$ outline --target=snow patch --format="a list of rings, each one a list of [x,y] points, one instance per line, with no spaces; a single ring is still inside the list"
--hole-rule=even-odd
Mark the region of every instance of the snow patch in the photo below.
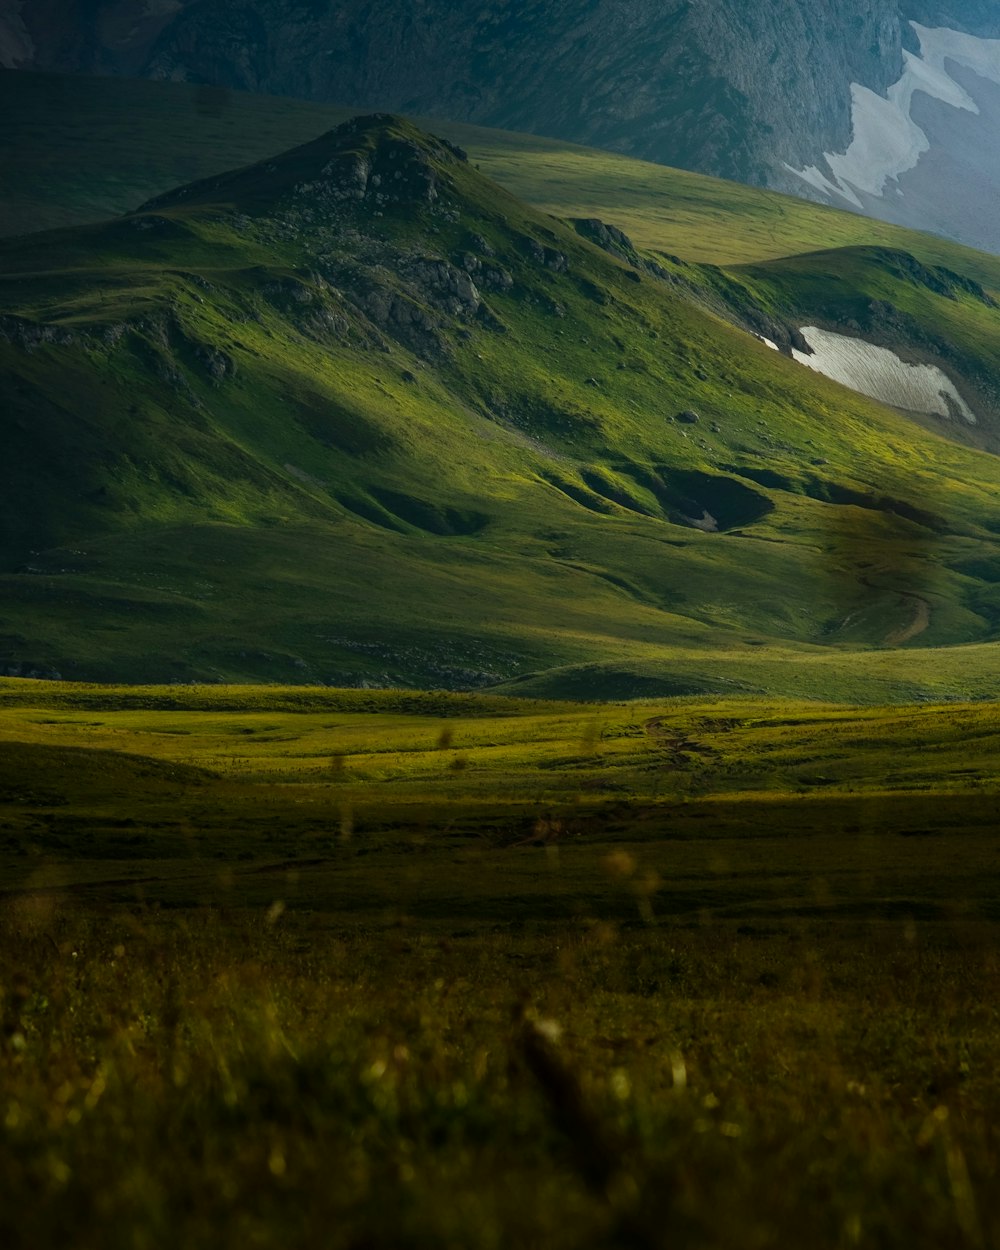
[[[860,209],[864,208],[859,192],[883,198],[887,183],[914,168],[931,146],[926,134],[912,119],[913,96],[920,91],[954,108],[978,114],[980,108],[964,88],[950,76],[947,61],[969,69],[981,77],[1000,84],[1000,40],[979,38],[946,28],[930,28],[911,22],[920,44],[920,56],[904,51],[904,73],[900,80],[889,88],[886,99],[860,84],[851,84],[853,139],[846,153],[824,153],[829,176],[816,165],[798,170],[786,164],[785,168],[828,197],[840,197]]]
[[[755,333],[755,337],[762,343],[769,348],[775,351],[780,351],[778,344],[769,338]]]
[[[975,415],[946,374],[936,366],[907,364],[892,350],[870,344],[862,340],[809,326],[802,328],[801,333],[812,354],[793,349],[792,355],[798,362],[851,389],[888,405],[911,412],[934,415],[951,420],[960,418],[970,425],[978,424]]]

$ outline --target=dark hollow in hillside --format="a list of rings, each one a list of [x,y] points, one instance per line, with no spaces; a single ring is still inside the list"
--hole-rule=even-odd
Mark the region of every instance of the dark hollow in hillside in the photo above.
[[[555,474],[545,474],[542,479],[575,503],[598,515],[614,515],[617,506],[599,494],[582,485],[567,480]]]
[[[406,524],[437,536],[468,536],[478,533],[487,525],[490,519],[488,515],[477,511],[430,503],[410,495],[382,488],[372,487],[370,493],[387,511]]]
[[[934,514],[892,497],[870,494],[843,486],[837,483],[817,478],[810,478],[803,483],[803,491],[809,497],[818,501],[839,505],[851,505],[870,510],[885,512],[895,515],[936,532],[946,532],[949,527],[944,519]]]
[[[663,465],[650,468],[631,464],[624,470],[641,486],[655,496],[668,520],[675,524],[702,529],[709,532],[723,532],[748,525],[763,519],[775,508],[773,502],[738,479],[694,470],[682,470]]]
[[[812,476],[799,480],[768,469],[760,469],[748,466],[724,466],[729,470],[762,486],[783,492],[801,494],[816,501],[837,506],[854,506],[868,510],[889,513],[939,533],[947,532],[949,525],[943,518],[929,511],[893,497],[860,490],[830,480]]]
[[[774,470],[764,469],[747,466],[724,465],[726,470],[770,489],[788,492],[797,492],[798,486],[795,480]]]
[[[397,518],[380,506],[367,496],[350,494],[339,494],[337,498],[339,503],[347,510],[362,520],[395,533],[406,533],[406,527],[398,522]]]

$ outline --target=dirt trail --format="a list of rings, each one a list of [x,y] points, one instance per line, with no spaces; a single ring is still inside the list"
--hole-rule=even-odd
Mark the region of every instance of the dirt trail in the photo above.
[[[902,603],[908,603],[912,606],[914,614],[910,622],[890,632],[883,641],[883,645],[892,646],[902,646],[923,634],[931,625],[932,613],[930,602],[916,593],[901,590],[896,592],[899,596]],[[858,577],[859,584],[870,590],[877,591],[887,589],[877,585],[867,576]]]
[[[890,633],[884,640],[886,645],[895,646],[901,646],[924,633],[928,628],[931,622],[931,606],[927,600],[915,594],[907,592],[901,592],[901,598],[911,604],[914,609],[914,616],[910,623]]]

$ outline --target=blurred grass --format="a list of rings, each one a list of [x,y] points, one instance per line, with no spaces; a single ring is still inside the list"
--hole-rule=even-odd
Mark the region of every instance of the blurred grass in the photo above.
[[[0,1233],[9,1247],[397,1246],[606,1248],[632,1246],[992,1246],[1000,1229],[995,1126],[1000,1105],[996,1067],[998,976],[993,929],[873,924],[844,935],[824,925],[624,929],[581,922],[520,934],[457,931],[435,936],[414,927],[333,932],[276,915],[87,917],[69,909],[46,915],[23,905],[5,910],[0,931],[3,1039],[0,1043]],[[548,1064],[528,1061],[527,1041],[544,1048]]]
[[[993,704],[873,708],[754,698],[669,699],[590,706],[427,692],[260,687],[102,687],[2,681],[0,695],[0,1236],[6,1247],[444,1247],[898,1247],[994,1247],[1000,1236],[997,1118],[1000,1113],[997,809],[999,727]]]

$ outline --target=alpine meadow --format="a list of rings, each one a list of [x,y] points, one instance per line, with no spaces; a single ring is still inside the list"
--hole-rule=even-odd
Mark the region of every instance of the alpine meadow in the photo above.
[[[634,157],[603,122],[578,131],[603,149],[546,137],[543,100],[533,135],[480,127],[495,68],[469,62],[484,95],[418,94],[400,112],[353,88],[345,108],[290,83],[277,37],[307,18],[248,4],[232,30],[195,5],[149,6],[133,30],[109,1],[97,41],[43,45],[32,0],[0,28],[0,388],[0,1241],[12,1250],[291,1247],[487,1250],[924,1250],[1000,1248],[1000,830],[1000,256],[906,227],[933,199],[873,215]],[[986,3],[972,35],[934,34],[953,80],[986,101],[989,49]],[[657,124],[706,134],[704,167],[725,168],[711,95],[689,95]],[[300,99],[232,90],[233,65],[262,65],[257,29],[274,35],[269,74]],[[479,15],[526,76],[517,3]],[[147,23],[163,29],[148,62],[121,62]],[[854,93],[855,138],[883,115]],[[902,187],[924,188],[937,148]],[[932,72],[907,51],[905,82]],[[939,136],[912,100],[906,118]]]

